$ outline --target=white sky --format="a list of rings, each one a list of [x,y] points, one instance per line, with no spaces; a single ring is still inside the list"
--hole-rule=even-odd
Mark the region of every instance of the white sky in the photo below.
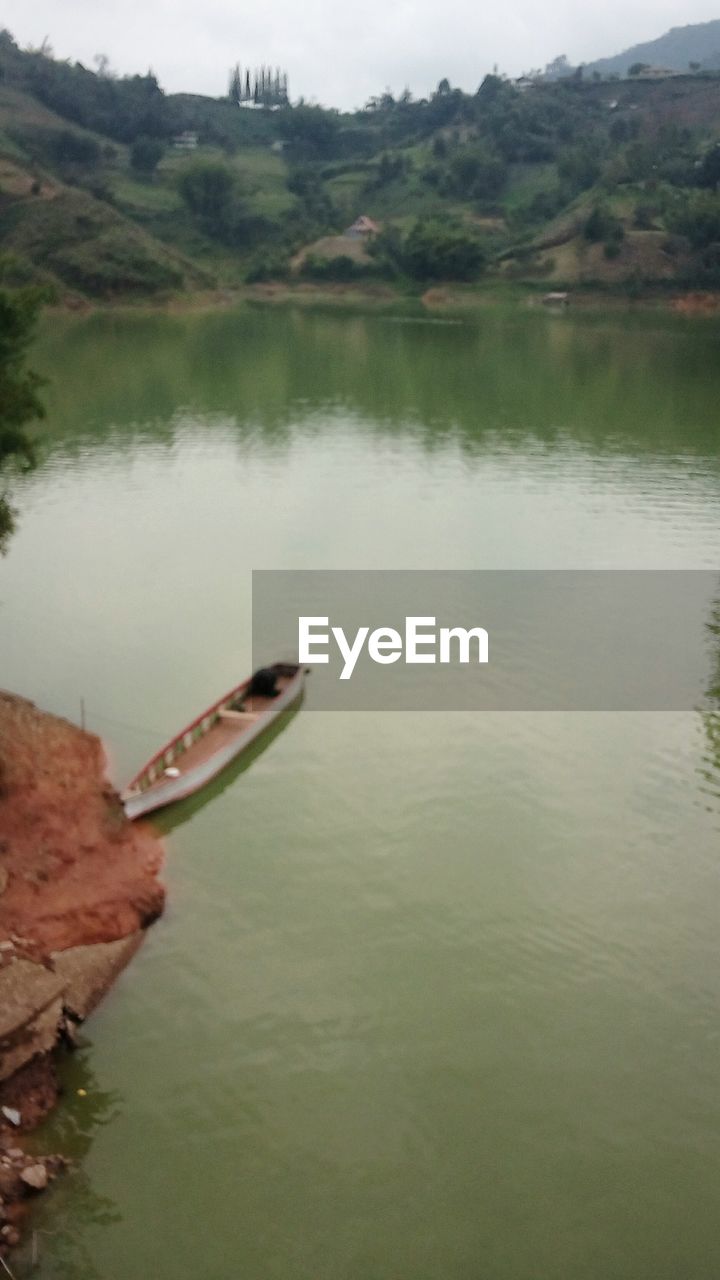
[[[112,0],[0,0],[0,27],[7,27],[21,46],[40,45],[47,36],[57,57],[77,59],[92,67],[94,54],[105,53],[119,73],[145,72],[151,66],[166,91],[187,91],[219,96],[226,92],[229,67],[236,61],[252,67],[266,62],[289,72],[291,98],[302,95],[331,106],[354,107],[388,87],[398,93],[407,85],[418,97],[429,93],[443,75],[466,90],[474,90],[494,64],[512,76],[543,65],[562,52],[574,63],[614,54],[638,42],[658,37],[671,27],[720,18],[720,0],[604,0],[591,10],[580,0],[511,0],[510,4],[465,0],[297,0]]]

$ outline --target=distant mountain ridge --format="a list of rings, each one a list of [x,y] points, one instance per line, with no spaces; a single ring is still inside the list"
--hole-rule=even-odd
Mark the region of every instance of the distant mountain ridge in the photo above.
[[[624,76],[632,65],[639,62],[678,71],[687,71],[691,62],[699,63],[703,69],[717,69],[720,65],[720,18],[708,22],[673,28],[662,36],[654,40],[635,45],[615,56],[603,58],[587,64],[586,73],[598,72],[604,76],[614,74]]]

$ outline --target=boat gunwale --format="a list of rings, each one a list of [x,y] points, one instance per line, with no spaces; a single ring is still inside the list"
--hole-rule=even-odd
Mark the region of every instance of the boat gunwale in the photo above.
[[[248,687],[252,679],[252,675],[231,689],[210,705],[170,739],[146,762],[122,791],[120,798],[124,801],[141,794],[164,780],[160,777],[152,780],[144,791],[139,785],[146,774],[163,759],[167,752],[178,744],[186,734],[195,730],[207,716],[215,714],[227,703]],[[289,679],[290,684],[302,673],[302,666],[298,665],[295,674]],[[203,737],[209,732],[213,725],[209,725]],[[260,715],[265,715],[265,710]]]

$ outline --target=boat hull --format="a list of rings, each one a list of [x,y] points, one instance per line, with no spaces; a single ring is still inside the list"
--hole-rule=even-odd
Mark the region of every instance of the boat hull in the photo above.
[[[200,764],[177,777],[167,778],[161,783],[145,791],[124,793],[121,798],[126,816],[132,820],[194,794],[218,775],[229,764],[244,752],[279,716],[301,696],[304,686],[304,673],[301,667],[284,689],[243,733]]]

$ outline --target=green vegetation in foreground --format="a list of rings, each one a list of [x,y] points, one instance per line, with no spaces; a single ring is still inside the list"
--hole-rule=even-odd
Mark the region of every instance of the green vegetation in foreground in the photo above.
[[[388,282],[397,290],[416,293],[439,281],[562,288],[579,287],[634,293],[681,288],[720,289],[720,71],[697,63],[668,78],[644,77],[644,65],[635,58],[626,77],[570,68],[562,58],[520,83],[493,73],[470,95],[442,80],[427,100],[385,93],[351,114],[300,103],[245,109],[230,99],[165,94],[152,74],[122,78],[54,59],[48,50],[21,51],[6,31],[0,35],[0,246],[14,255],[14,282],[51,284],[64,298],[141,298],[259,282],[304,279],[318,286]],[[380,225],[382,233],[366,242],[342,234],[361,212]]]
[[[37,289],[9,290],[0,284],[0,472],[12,461],[26,469],[33,465],[34,459],[31,441],[23,429],[27,423],[44,415],[44,410],[38,395],[41,379],[26,367],[25,358],[27,348],[34,335],[35,324],[42,296]],[[14,527],[14,513],[6,492],[0,494],[0,554],[4,552]]]

